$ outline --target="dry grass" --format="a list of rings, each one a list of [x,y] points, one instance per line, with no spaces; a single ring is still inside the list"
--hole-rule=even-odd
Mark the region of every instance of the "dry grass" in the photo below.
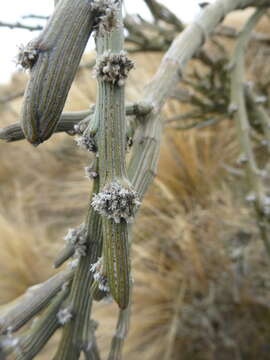
[[[244,184],[225,170],[224,165],[234,165],[238,154],[238,148],[233,126],[228,120],[210,128],[176,133],[167,128],[163,143],[158,175],[146,198],[134,228],[133,264],[134,290],[134,304],[131,331],[125,349],[126,359],[162,360],[238,360],[269,359],[269,335],[270,329],[269,304],[269,268],[253,218],[253,214],[242,201],[242,189]],[[36,149],[23,142],[15,144],[0,144],[0,241],[1,245],[0,262],[0,303],[2,304],[19,295],[28,287],[45,279],[52,274],[51,264],[54,254],[61,244],[66,229],[82,222],[88,202],[90,182],[84,177],[83,167],[89,162],[86,154],[74,146],[72,138],[65,135],[56,135],[52,140]],[[161,58],[161,54],[139,54],[134,57],[137,67],[129,79],[128,94],[129,102],[139,98],[143,86],[153,74]],[[68,99],[66,110],[86,109],[95,100],[95,84],[86,69],[80,71]],[[99,321],[98,340],[106,353],[115,323],[115,306],[102,304],[96,305],[95,316]],[[21,100],[15,100],[1,107],[1,126],[17,121]],[[24,86],[25,75],[15,75],[12,85],[0,90],[4,94]],[[171,100],[166,107],[165,114],[170,117],[186,110]],[[37,359],[49,359],[55,348],[55,338]]]
[[[42,224],[22,221],[22,216],[19,207],[16,212],[18,216],[15,222],[3,215],[4,211],[1,211],[0,219],[1,239],[0,286],[1,290],[0,297],[0,304],[3,304],[19,296],[29,287],[42,281],[44,281],[53,274],[52,263],[57,248],[60,248],[51,239],[47,237]]]
[[[179,353],[182,359],[255,359],[255,354],[260,354],[260,358],[267,359],[268,354],[263,348],[268,342],[266,335],[270,328],[268,320],[269,311],[267,303],[269,299],[269,287],[264,283],[269,281],[268,269],[269,265],[254,225],[246,208],[233,198],[231,191],[223,187],[215,194],[213,193],[206,210],[197,205],[188,213],[177,200],[171,206],[171,200],[159,188],[158,197],[167,203],[167,211],[159,212],[157,208],[145,209],[146,214],[141,214],[136,231],[137,239],[133,249],[135,288],[134,295],[133,324],[126,349],[127,359],[135,359],[140,355],[145,359],[179,359]],[[261,329],[258,325],[258,315],[267,317],[263,324]],[[249,338],[254,338],[250,345],[244,340]]]

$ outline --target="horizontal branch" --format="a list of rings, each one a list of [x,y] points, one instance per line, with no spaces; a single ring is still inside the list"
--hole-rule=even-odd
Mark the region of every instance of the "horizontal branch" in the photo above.
[[[49,18],[49,16],[40,15],[32,14],[27,14],[29,15],[25,15],[21,18],[26,19],[35,19],[48,20]]]
[[[74,126],[94,113],[95,106],[92,106],[89,110],[85,110],[76,112],[72,112],[62,113],[60,120],[56,128],[55,133],[64,132],[70,133],[70,135],[75,134],[74,130]],[[25,139],[25,137],[19,122],[8,126],[4,128],[0,129],[0,139],[8,142],[12,142],[21,140]],[[126,106],[126,116],[136,116],[138,117],[147,115],[152,109],[152,106],[143,102],[139,102],[141,103],[137,103],[131,104]]]
[[[91,114],[91,110],[85,110],[83,111],[63,113],[57,126],[55,132],[68,132],[72,130],[74,130],[74,126]],[[25,139],[25,137],[21,127],[20,123],[16,123],[8,126],[4,128],[0,129],[0,139],[4,140],[8,142],[11,142],[20,140]]]

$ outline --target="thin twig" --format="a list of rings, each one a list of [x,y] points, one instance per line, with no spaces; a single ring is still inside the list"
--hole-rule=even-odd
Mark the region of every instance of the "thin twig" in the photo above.
[[[62,113],[54,133],[65,132],[71,135],[75,135],[76,132],[73,127],[81,122],[89,120],[89,116],[94,114],[95,108],[94,104],[89,110],[85,110],[73,112]],[[7,127],[0,129],[0,139],[8,142],[12,142],[21,140],[25,139],[20,123],[16,123],[7,126]],[[151,105],[147,104],[143,102],[137,102],[139,103],[130,104],[126,106],[126,116],[135,116],[139,117],[147,115],[152,109]]]
[[[32,31],[38,31],[43,29],[43,27],[39,25],[33,26],[29,25],[25,25],[19,22],[12,23],[4,22],[0,21],[0,27],[6,27],[12,29],[22,29]]]
[[[185,126],[183,125],[167,125],[171,128],[178,130],[185,131],[183,130],[198,129],[202,129],[202,128],[214,125],[218,123],[223,119],[227,119],[225,117],[223,118],[214,118],[210,119],[202,120],[199,122],[195,122]]]
[[[162,20],[169,24],[170,24],[174,25],[176,29],[180,32],[184,29],[184,25],[176,15],[165,6],[155,0],[144,0],[153,15],[156,20]]]
[[[49,16],[38,15],[34,14],[27,14],[29,15],[25,15],[21,18],[26,19],[33,19],[48,20],[49,18]]]

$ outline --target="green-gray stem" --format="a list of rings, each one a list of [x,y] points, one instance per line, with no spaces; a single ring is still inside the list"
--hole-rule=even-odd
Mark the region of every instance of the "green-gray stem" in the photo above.
[[[86,254],[80,258],[73,282],[70,295],[68,299],[68,303],[71,308],[74,315],[73,319],[64,326],[62,337],[60,344],[54,359],[57,360],[75,360],[79,358],[85,344],[85,327],[90,318],[90,313],[92,305],[92,299],[90,291],[93,281],[93,274],[90,270],[91,265],[96,262],[101,255],[102,247],[102,234],[101,219],[98,213],[94,211],[90,205],[89,207],[85,223],[86,229]],[[99,176],[93,182],[93,194],[98,193],[99,189]],[[90,197],[92,199],[92,193]]]
[[[14,355],[14,359],[19,360],[26,360],[34,358],[37,353],[42,349],[49,339],[53,334],[61,325],[61,320],[59,320],[58,314],[63,303],[68,294],[69,290],[69,286],[66,284],[64,288],[57,294],[43,314],[37,319],[35,324],[28,330],[21,334],[17,336],[12,334],[7,335],[7,338],[11,338],[9,342],[7,342],[8,345],[6,351],[8,355],[11,351]]]
[[[250,34],[252,30],[263,14],[265,10],[259,10],[250,18],[240,34],[230,66],[232,68],[231,75],[231,110],[233,113],[237,127],[239,139],[245,162],[249,181],[253,190],[255,191],[259,202],[261,204],[264,197],[264,193],[261,179],[259,175],[259,171],[253,151],[250,136],[250,127],[247,112],[244,92],[245,70],[244,57]]]
[[[75,133],[74,126],[78,124],[82,121],[87,120],[87,117],[93,114],[95,110],[95,106],[93,106],[88,110],[86,110],[62,113],[62,114],[54,132],[54,133],[63,132],[67,132],[71,134],[71,135]],[[10,142],[17,141],[25,139],[25,136],[22,130],[20,123],[15,123],[10,125],[9,125],[4,128],[0,129],[0,139]],[[125,110],[126,112],[126,116],[132,116],[143,117],[151,112],[152,108],[149,104],[141,102],[127,105]]]
[[[261,171],[258,169],[250,137],[250,129],[245,100],[245,91],[244,86],[245,78],[244,73],[245,65],[244,60],[245,50],[248,44],[252,30],[265,12],[265,9],[259,9],[249,19],[241,32],[237,42],[232,60],[231,87],[231,105],[236,123],[237,127],[239,140],[242,152],[245,158],[246,171],[247,177],[251,191],[254,195],[254,201],[258,222],[258,224],[267,253],[270,255],[270,239],[267,231],[269,211],[268,198],[263,184]]]
[[[29,43],[26,47],[21,49],[18,58],[18,62],[24,67],[30,69],[30,78],[25,93],[21,116],[21,125],[26,138],[32,144],[37,145],[49,138],[55,130],[65,104],[66,99],[80,62],[81,58],[90,35],[93,29],[96,13],[92,9],[91,5],[93,1],[85,0],[61,0],[55,9],[45,28],[38,37]]]
[[[245,93],[247,102],[251,109],[254,115],[254,118],[259,122],[262,127],[265,138],[268,151],[269,153],[270,151],[270,118],[266,110],[262,104],[258,103],[256,99],[256,95],[248,84],[245,88]]]
[[[96,107],[96,115],[98,119],[98,154],[100,162],[99,172],[101,185],[101,191],[92,201],[93,207],[102,215],[103,237],[103,260],[110,293],[121,308],[126,308],[129,302],[130,277],[129,272],[128,229],[127,220],[132,214],[125,215],[125,210],[120,208],[124,202],[128,212],[135,206],[135,193],[132,189],[128,180],[125,161],[126,130],[124,84],[127,74],[132,65],[123,51],[124,36],[123,31],[123,23],[121,9],[121,0],[115,6],[116,26],[112,27],[111,31],[102,34],[100,29],[97,35],[97,46],[98,56],[96,70],[98,81],[98,95]]]

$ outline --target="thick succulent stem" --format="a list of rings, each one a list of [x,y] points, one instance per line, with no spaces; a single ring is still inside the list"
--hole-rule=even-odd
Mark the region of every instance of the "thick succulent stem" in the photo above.
[[[33,359],[38,352],[42,349],[49,339],[53,334],[63,323],[59,318],[60,309],[64,301],[68,294],[69,290],[69,286],[67,284],[56,296],[43,314],[36,321],[30,329],[21,334],[17,336],[12,334],[8,334],[6,338],[3,338],[2,343],[4,350],[7,354],[13,353],[14,359],[19,360],[24,360]]]
[[[135,209],[138,205],[136,194],[128,180],[125,161],[126,135],[125,102],[124,90],[125,78],[132,67],[132,63],[123,51],[123,26],[120,0],[114,4],[115,25],[108,32],[103,32],[99,29],[97,33],[97,42],[98,58],[95,70],[98,81],[98,96],[96,106],[99,126],[98,131],[98,154],[100,162],[99,172],[101,185],[100,192],[92,199],[92,206],[102,216],[103,238],[103,261],[110,291],[115,300],[121,308],[126,308],[129,302],[130,275],[128,235],[128,227],[127,223],[134,215]]]
[[[90,316],[88,320],[89,321],[85,322],[84,335],[83,352],[86,360],[100,360],[100,357],[98,347],[96,341],[95,332],[99,324],[95,321],[90,319]],[[91,313],[91,309],[88,309],[88,314],[90,315]]]
[[[80,257],[73,282],[70,295],[68,299],[68,304],[74,317],[64,326],[62,338],[57,352],[54,358],[56,360],[74,360],[79,359],[81,351],[82,351],[85,345],[85,328],[90,318],[90,313],[92,305],[92,297],[90,292],[94,277],[93,273],[90,269],[92,264],[96,263],[101,254],[102,248],[102,229],[100,216],[90,205],[88,211],[85,223],[85,240],[84,244],[85,248],[85,255]],[[96,177],[93,182],[93,194],[98,193],[99,189],[99,177]],[[94,169],[98,174],[98,167]]]
[[[56,7],[54,12],[47,25],[39,36],[19,51],[18,62],[24,67],[30,69],[30,78],[25,93],[21,119],[21,125],[26,138],[30,142],[35,145],[40,144],[51,136],[56,127],[63,109],[70,87],[74,78],[82,55],[94,25],[96,13],[91,7],[91,1],[87,0],[61,0]]]
[[[94,113],[95,109],[95,106],[93,106],[88,110],[86,110],[62,113],[62,114],[55,128],[54,133],[65,132],[70,133],[68,134],[73,135],[78,132],[84,132],[80,130],[82,122],[85,128],[85,123],[88,123],[90,118]],[[17,141],[25,139],[25,136],[22,130],[20,123],[15,123],[0,129],[0,139],[9,142]],[[127,116],[134,116],[143,117],[150,113],[152,109],[151,105],[146,103],[140,102],[138,103],[130,104],[126,106],[125,111]],[[76,126],[80,126],[77,131]]]
[[[111,344],[110,352],[108,358],[108,360],[121,360],[122,358],[122,354],[124,343],[127,337],[129,331],[130,319],[131,311],[131,307],[130,305],[125,309],[120,309],[119,312],[118,319],[114,336],[113,337]]]

